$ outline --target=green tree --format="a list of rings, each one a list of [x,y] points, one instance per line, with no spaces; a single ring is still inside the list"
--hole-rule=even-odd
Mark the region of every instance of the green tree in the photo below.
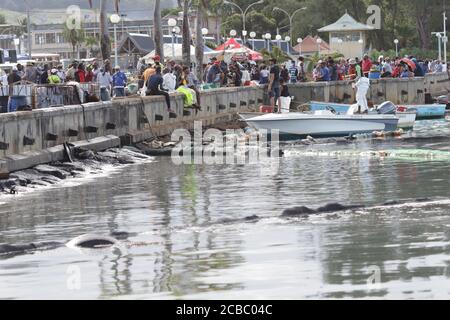
[[[105,60],[110,59],[111,53],[111,42],[109,32],[109,24],[107,14],[107,0],[100,0],[100,33],[101,37],[100,38],[102,58]],[[119,12],[119,6],[120,0],[114,0],[115,8],[116,12]],[[89,4],[92,9],[93,6],[93,0],[88,0]]]
[[[93,57],[97,56],[99,50],[95,48],[98,48],[99,40],[97,37],[90,36],[92,37],[87,37],[85,40],[85,44],[89,49],[89,57]]]
[[[85,33],[84,29],[80,29],[70,28],[69,29],[67,25],[64,25],[63,35],[66,40],[72,45],[72,50],[74,58],[76,55],[78,59],[80,58],[79,47],[79,45],[84,43],[85,41]]]
[[[3,24],[7,24],[6,17],[2,14],[0,14],[0,25]]]

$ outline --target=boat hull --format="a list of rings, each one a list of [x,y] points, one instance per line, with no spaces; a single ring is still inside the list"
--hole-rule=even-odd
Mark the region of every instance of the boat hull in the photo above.
[[[317,137],[333,137],[348,136],[358,134],[369,134],[375,131],[396,131],[399,119],[394,116],[370,116],[365,115],[343,116],[338,115],[328,116],[321,116],[291,113],[285,115],[269,114],[261,116],[251,117],[248,115],[241,115],[249,125],[259,130],[267,130],[269,134],[274,130],[278,130],[281,137],[304,137],[308,136]]]
[[[313,112],[326,110],[327,107],[332,107],[339,114],[346,114],[351,105],[347,104],[343,104],[327,102],[317,102],[313,101],[315,102],[311,102],[311,110]],[[397,112],[396,115],[399,119],[398,128],[406,129],[410,129],[414,127],[415,122],[417,119],[417,115],[416,111],[412,109],[406,112]]]

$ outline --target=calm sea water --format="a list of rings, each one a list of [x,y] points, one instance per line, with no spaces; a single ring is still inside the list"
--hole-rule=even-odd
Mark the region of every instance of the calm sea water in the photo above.
[[[0,259],[0,299],[330,299],[353,298],[388,299],[448,299],[450,294],[450,192],[448,183],[450,168],[450,140],[417,139],[408,141],[368,141],[347,145],[285,146],[286,154],[276,172],[263,170],[261,165],[187,166],[176,167],[166,157],[112,171],[105,176],[0,200],[0,243],[18,243],[52,241],[65,242],[84,233],[108,234],[114,231],[125,231],[137,234],[129,239],[136,244],[99,251],[78,251],[64,247],[54,250]],[[283,219],[279,216],[285,208],[304,205],[314,208],[332,202],[374,206],[392,200],[403,200],[409,203],[401,206],[377,207],[346,213],[314,216],[307,219]],[[450,124],[445,121],[420,122],[412,136],[423,137],[450,135]],[[224,219],[239,219],[251,215],[260,215],[261,221],[250,223],[238,222],[220,223]],[[399,155],[383,159],[369,152],[380,150],[397,151]],[[416,203],[415,198],[432,198],[430,202]]]

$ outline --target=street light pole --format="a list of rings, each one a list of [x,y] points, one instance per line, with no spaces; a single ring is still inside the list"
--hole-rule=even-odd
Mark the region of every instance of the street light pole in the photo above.
[[[441,33],[437,33],[438,43],[438,54],[439,52],[438,58],[441,62],[442,59],[442,54],[441,45],[442,37]]]
[[[448,40],[446,28],[446,21],[447,19],[445,9],[444,7],[443,19],[444,29],[444,37],[442,38],[444,45],[444,59],[446,66],[447,64],[447,44]]]
[[[168,20],[168,25],[172,30],[172,58],[175,59],[175,38],[176,32],[175,28],[177,25],[177,21],[174,19],[172,18]]]
[[[297,42],[299,45],[299,50],[300,48],[299,53],[301,57],[302,54],[302,44],[303,40],[302,38],[298,38],[297,41]]]
[[[276,10],[280,11],[284,13],[288,16],[289,20],[290,36],[291,41],[293,38],[293,34],[292,25],[293,19],[295,15],[296,14],[301,11],[307,9],[307,7],[300,8],[294,11],[291,16],[286,10],[285,10],[278,7],[274,7],[273,11],[277,11]]]
[[[242,16],[243,22],[243,31],[247,31],[246,26],[246,16],[250,8],[254,6],[259,4],[263,4],[265,0],[260,0],[251,4],[247,7],[245,11],[238,5],[235,3],[230,1],[224,0],[223,4],[226,4],[234,6],[240,10]],[[243,33],[243,42],[245,43],[246,34],[244,35]]]
[[[117,33],[117,24],[120,23],[121,17],[117,14],[113,14],[112,16],[111,14],[110,20],[114,27],[114,38],[115,56],[115,67],[119,66],[118,52]]]
[[[398,57],[398,45],[399,41],[400,40],[396,39],[394,41],[396,48],[396,57]]]
[[[28,41],[27,46],[28,44],[28,52],[29,58],[31,61],[32,57],[32,47],[31,28],[31,18],[29,5],[27,1],[25,1],[25,3],[27,6],[27,25]]]

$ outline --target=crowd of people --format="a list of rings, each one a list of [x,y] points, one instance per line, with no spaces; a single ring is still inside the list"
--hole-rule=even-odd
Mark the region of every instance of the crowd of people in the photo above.
[[[366,53],[361,61],[357,58],[347,59],[342,58],[337,63],[331,56],[325,60],[320,60],[315,67],[313,73],[313,80],[318,82],[321,81],[330,81],[353,80],[363,76],[370,79],[389,78],[401,78],[422,77],[429,73],[447,72],[447,65],[439,60],[427,60],[418,59],[413,56],[408,56],[403,58],[397,57],[393,59],[381,56],[376,61],[372,61]]]
[[[273,107],[280,97],[290,97],[287,85],[311,80],[311,75],[307,75],[305,58],[301,56],[297,61],[292,60],[278,66],[276,59],[269,59],[269,65],[252,61],[238,61],[233,59],[228,63],[213,57],[204,67],[203,79],[198,79],[191,66],[187,66],[170,60],[165,66],[158,55],[147,61],[139,58],[135,79],[131,79],[117,66],[112,68],[110,60],[104,60],[101,66],[98,61],[87,64],[75,61],[65,70],[62,65],[52,68],[47,65],[37,66],[33,62],[29,62],[24,66],[19,64],[10,71],[6,70],[4,75],[0,78],[0,85],[9,85],[24,81],[39,84],[60,84],[73,82],[80,83],[97,83],[100,89],[100,100],[108,101],[113,97],[121,97],[139,93],[143,96],[164,95],[169,112],[173,112],[169,94],[173,92],[183,93],[185,97],[185,107],[191,107],[201,111],[201,100],[199,92],[202,89],[222,87],[233,87],[259,85],[268,85],[268,92]],[[372,61],[366,53],[361,61],[357,58],[347,59],[342,58],[337,62],[331,57],[319,61],[314,67],[312,74],[312,81],[330,81],[353,80],[365,77],[370,79],[385,78],[397,78],[420,77],[428,73],[448,71],[447,66],[439,60],[423,60],[410,56],[403,58],[397,57],[393,59],[386,57],[380,56],[377,61]],[[127,86],[136,82],[135,86]]]

